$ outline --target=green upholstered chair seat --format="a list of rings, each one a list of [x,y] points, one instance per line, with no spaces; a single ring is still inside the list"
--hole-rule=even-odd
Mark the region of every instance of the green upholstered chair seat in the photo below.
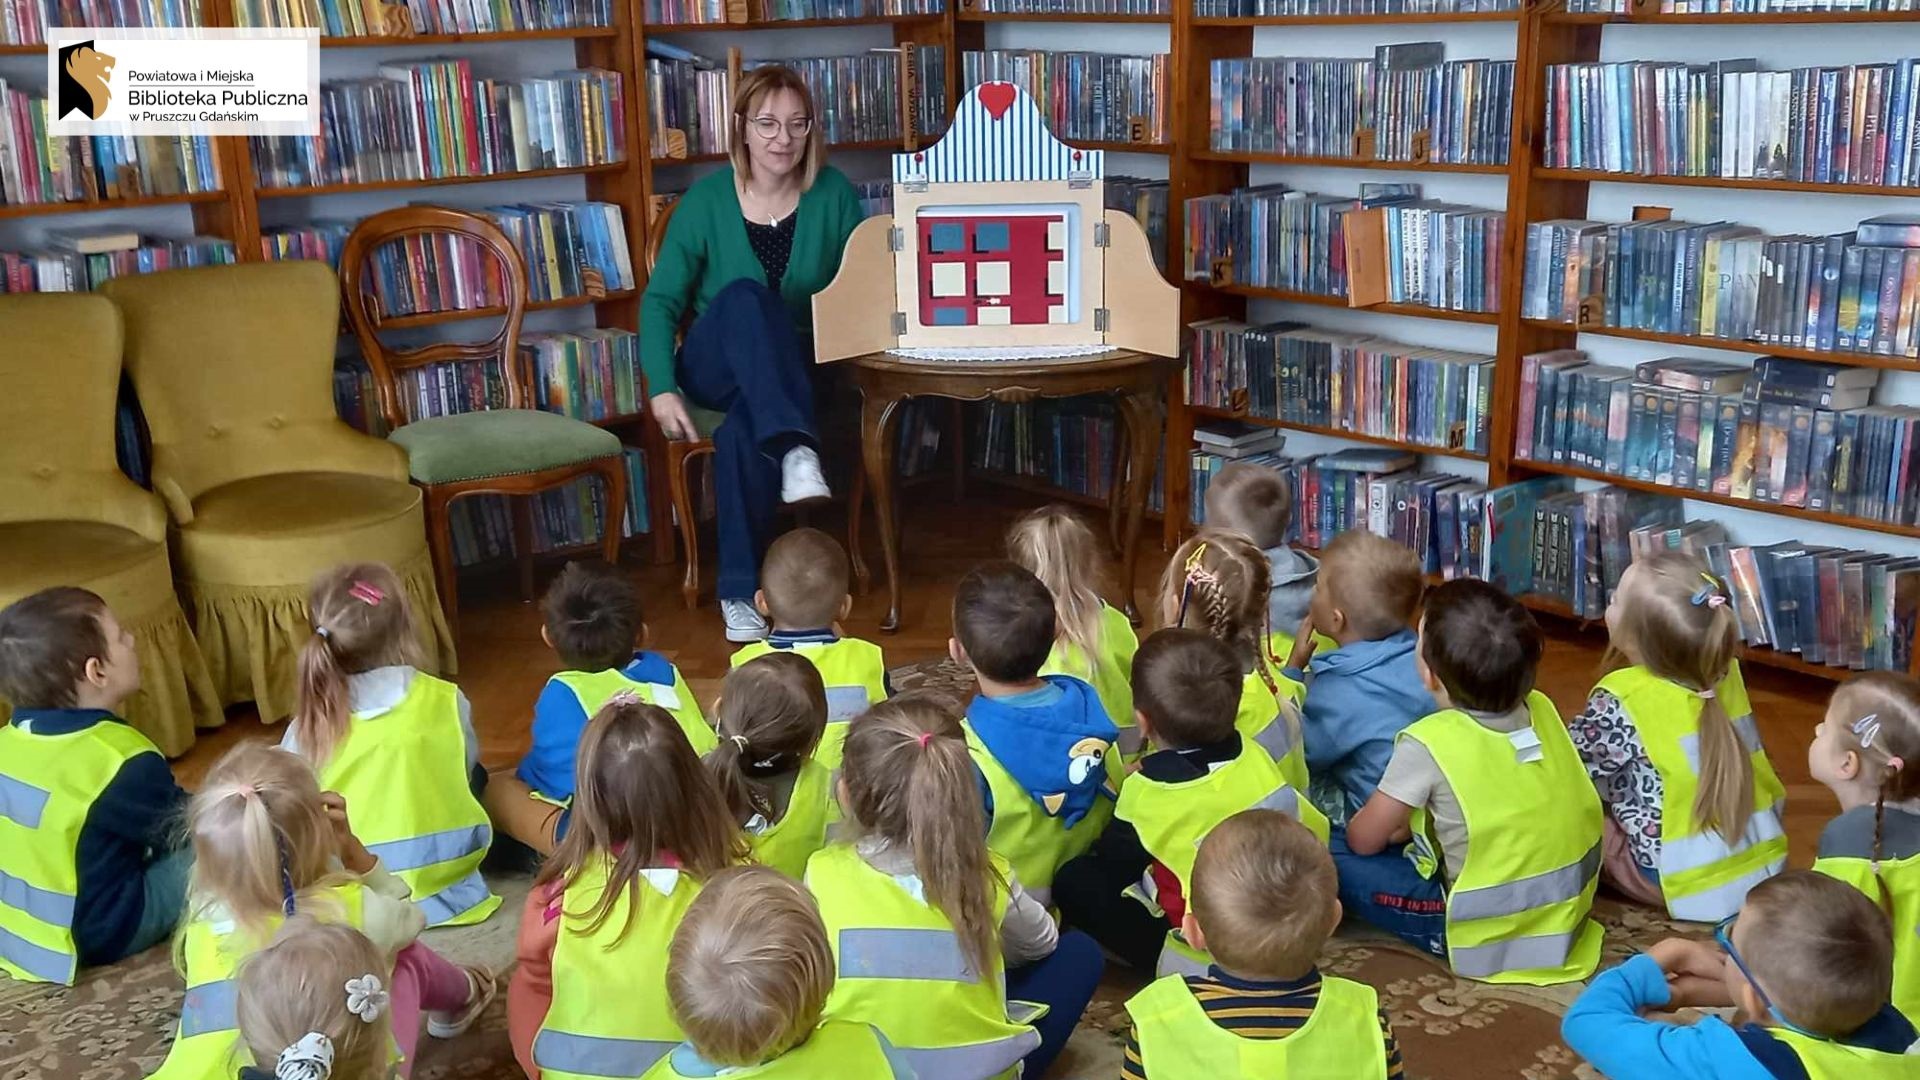
[[[726,417],[726,413],[694,405],[688,402],[688,410],[698,435],[702,439],[711,440],[714,433]]]
[[[434,484],[538,472],[620,454],[623,448],[617,436],[592,424],[543,411],[523,409],[499,409],[423,419],[396,429],[389,438],[408,452],[410,477],[419,483]]]

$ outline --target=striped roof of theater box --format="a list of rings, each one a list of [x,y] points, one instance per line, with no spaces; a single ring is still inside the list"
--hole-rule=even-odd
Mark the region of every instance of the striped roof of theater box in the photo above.
[[[892,176],[894,183],[1009,182],[1096,180],[1103,179],[1104,151],[1072,148],[1053,137],[1035,101],[1023,90],[1009,82],[986,82],[973,89],[960,102],[949,130],[937,143],[918,152],[894,154]]]

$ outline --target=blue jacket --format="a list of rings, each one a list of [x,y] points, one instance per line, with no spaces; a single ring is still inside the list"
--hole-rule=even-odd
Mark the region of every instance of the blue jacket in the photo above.
[[[187,795],[176,783],[166,760],[157,752],[140,754],[126,761],[89,809],[76,846],[77,893],[72,931],[82,967],[120,959],[143,920],[145,871],[149,862],[183,845],[181,826]],[[18,709],[10,719],[13,726],[44,735],[70,734],[101,724],[126,723],[108,711],[81,709]]]
[[[1416,669],[1417,634],[1405,629],[1384,639],[1355,642],[1312,658],[1303,711],[1304,750],[1308,771],[1317,781],[1327,780],[1340,786],[1347,802],[1343,816],[1328,808],[1338,821],[1348,819],[1372,797],[1390,759],[1396,734],[1415,721],[1437,710],[1437,703],[1423,685]],[[1289,669],[1289,676],[1299,679],[1300,673]]]
[[[531,747],[516,771],[517,777],[542,796],[563,801],[571,798],[575,789],[577,747],[589,719],[574,692],[556,677],[549,679],[534,707]],[[658,653],[644,651],[636,654],[620,673],[634,681],[672,687],[677,674],[671,662]]]
[[[1797,1053],[1756,1024],[1735,1028],[1712,1016],[1690,1026],[1643,1018],[1640,1011],[1666,1005],[1671,999],[1661,967],[1642,953],[1597,976],[1563,1019],[1562,1037],[1580,1055],[1608,1077],[1627,1080],[1809,1080]],[[1915,1040],[1915,1030],[1909,1021],[1890,1005],[1844,1041],[1850,1045],[1899,1054]]]
[[[994,759],[1044,808],[1046,796],[1065,795],[1054,816],[1070,829],[1093,808],[1107,783],[1103,754],[1117,740],[1118,732],[1093,688],[1083,680],[1063,675],[1043,676],[1050,687],[1004,700],[976,694],[968,708],[967,721]],[[994,809],[988,791],[988,818]]]

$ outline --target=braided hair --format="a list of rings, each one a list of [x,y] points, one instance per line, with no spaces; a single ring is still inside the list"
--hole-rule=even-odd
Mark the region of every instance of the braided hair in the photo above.
[[[1901,803],[1920,798],[1920,682],[1907,674],[1888,671],[1874,671],[1854,677],[1835,691],[1824,722],[1838,726],[1840,744],[1860,756],[1862,773],[1875,782],[1874,817],[1871,864],[1879,889],[1880,906],[1891,913],[1891,895],[1881,871],[1885,809],[1888,802]]]
[[[1201,628],[1233,649],[1244,670],[1256,672],[1268,689],[1278,696],[1280,692],[1273,673],[1283,662],[1272,654],[1269,603],[1272,570],[1265,554],[1241,533],[1205,528],[1181,545],[1170,560],[1162,584],[1162,619],[1167,626]]]

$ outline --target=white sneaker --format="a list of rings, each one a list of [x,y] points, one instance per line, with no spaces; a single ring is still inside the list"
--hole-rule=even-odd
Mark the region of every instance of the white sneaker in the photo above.
[[[755,608],[751,601],[739,599],[722,599],[720,603],[727,640],[734,643],[750,643],[765,639],[769,632],[768,624]]]
[[[819,458],[815,450],[805,446],[797,446],[786,452],[781,461],[782,483],[781,496],[783,503],[790,504],[823,500],[831,498],[831,492],[825,480]]]

